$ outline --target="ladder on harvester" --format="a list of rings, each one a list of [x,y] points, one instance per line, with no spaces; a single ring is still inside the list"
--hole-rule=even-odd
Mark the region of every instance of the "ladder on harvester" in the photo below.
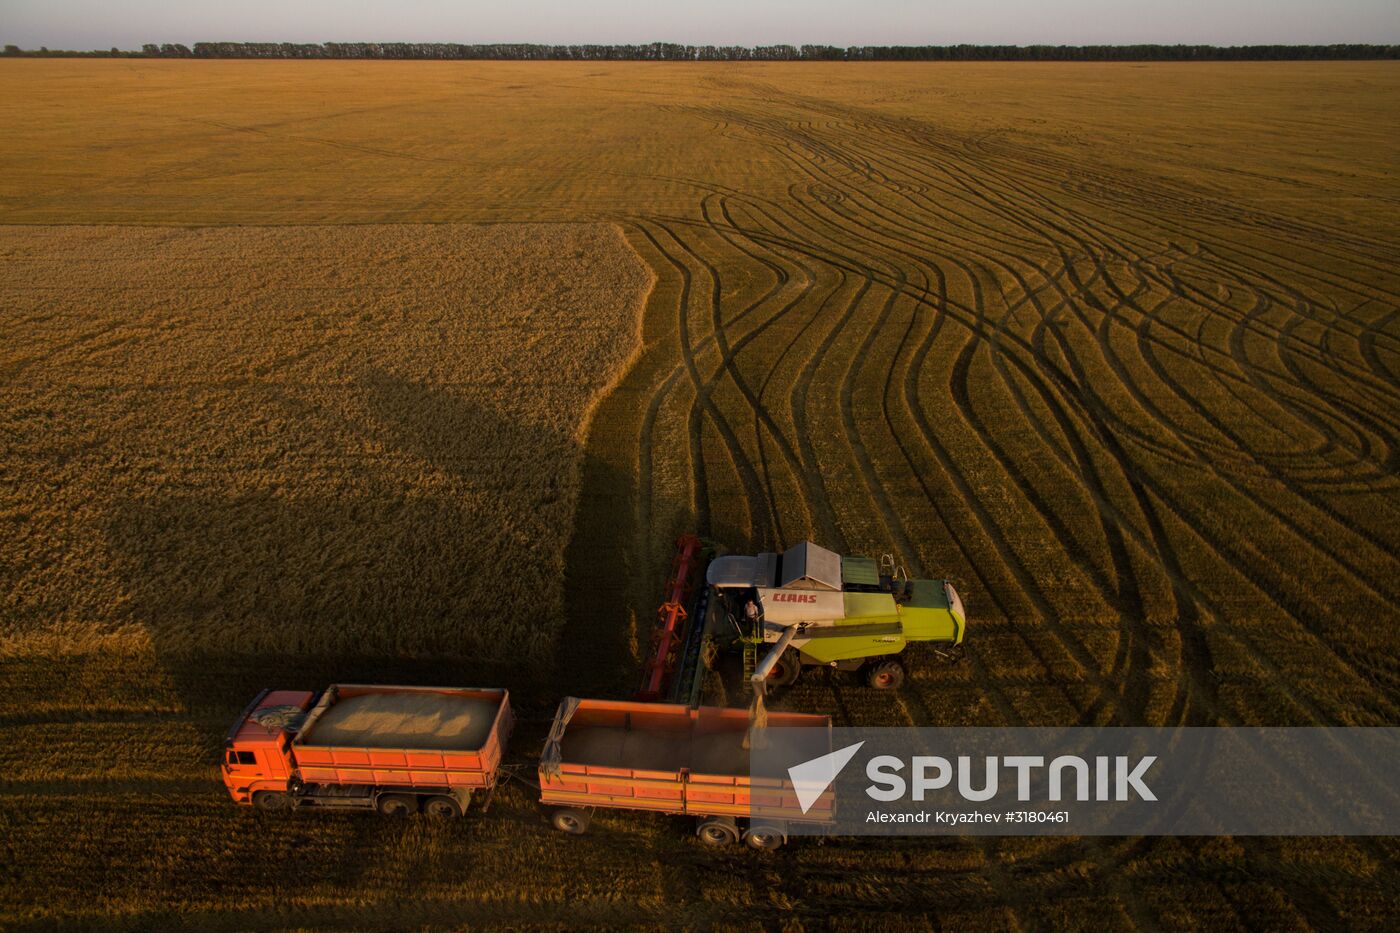
[[[766,626],[761,611],[759,616],[751,622],[746,623],[751,627],[742,636],[743,682],[745,689],[752,692],[753,686],[753,677],[759,665],[761,653],[765,646],[764,635]]]

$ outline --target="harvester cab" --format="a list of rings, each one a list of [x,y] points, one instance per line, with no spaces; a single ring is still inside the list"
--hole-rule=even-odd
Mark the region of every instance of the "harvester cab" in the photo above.
[[[940,659],[955,660],[961,656],[967,618],[960,597],[949,581],[912,579],[890,554],[882,558],[844,557],[807,540],[781,553],[767,552],[752,556],[726,555],[711,560],[705,575],[713,606],[728,615],[730,625],[745,654],[745,674],[758,689],[794,683],[803,667],[819,665],[863,673],[869,686],[887,690],[901,685],[904,675],[902,653],[910,642],[935,643]]]

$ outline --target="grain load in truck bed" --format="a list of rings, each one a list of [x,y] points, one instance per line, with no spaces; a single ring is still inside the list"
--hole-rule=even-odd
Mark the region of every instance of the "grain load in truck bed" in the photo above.
[[[301,740],[303,744],[346,746],[365,748],[408,748],[442,750],[477,749],[486,741],[500,706],[488,700],[440,693],[388,692],[345,697],[324,710]]]
[[[692,772],[722,775],[748,775],[750,768],[749,752],[742,746],[747,732],[727,732],[697,735],[693,737],[689,767]]]
[[[748,774],[748,756],[742,745],[744,732],[698,735],[690,732],[669,733],[610,726],[584,726],[569,731],[562,740],[562,752],[564,760],[603,767],[663,771],[674,771],[682,768],[714,774]]]

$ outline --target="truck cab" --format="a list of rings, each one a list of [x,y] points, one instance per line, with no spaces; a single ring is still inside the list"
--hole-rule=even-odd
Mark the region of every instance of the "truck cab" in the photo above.
[[[294,768],[290,745],[295,732],[295,722],[310,709],[315,694],[307,691],[281,691],[263,690],[249,705],[230,729],[225,738],[221,774],[230,795],[235,803],[259,805],[261,801],[268,801],[264,808],[275,809],[274,803],[280,806]]]

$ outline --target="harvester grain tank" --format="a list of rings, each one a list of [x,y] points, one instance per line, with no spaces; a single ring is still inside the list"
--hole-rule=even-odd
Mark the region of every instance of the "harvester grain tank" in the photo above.
[[[767,552],[751,556],[728,555],[715,558],[707,567],[706,582],[712,593],[711,610],[726,617],[718,629],[728,629],[745,650],[746,672],[757,682],[781,686],[795,682],[803,667],[817,665],[861,672],[870,686],[880,689],[898,688],[905,676],[901,656],[909,643],[933,643],[940,657],[951,660],[960,657],[967,621],[962,601],[950,581],[934,579],[910,579],[889,554],[877,562],[874,558],[842,556],[807,540],[781,553]]]

